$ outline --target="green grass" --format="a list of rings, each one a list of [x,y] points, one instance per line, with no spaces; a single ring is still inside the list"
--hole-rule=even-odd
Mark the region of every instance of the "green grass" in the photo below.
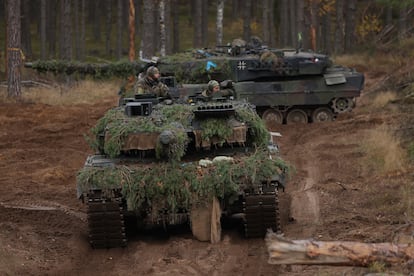
[[[400,144],[399,139],[395,136],[390,128],[384,125],[375,129],[369,130],[361,144],[362,149],[365,153],[365,157],[362,161],[361,167],[380,174],[385,174],[391,172],[405,169],[406,161],[406,155]]]

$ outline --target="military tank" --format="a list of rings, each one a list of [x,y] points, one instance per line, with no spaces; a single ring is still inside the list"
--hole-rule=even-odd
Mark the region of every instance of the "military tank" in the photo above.
[[[351,68],[333,64],[329,56],[299,49],[273,49],[261,44],[260,38],[253,38],[248,44],[242,40],[236,40],[230,45],[219,47],[215,49],[201,49],[175,55],[158,58],[154,61],[164,75],[174,75],[186,93],[197,93],[211,78],[225,83],[222,88],[227,88],[230,82],[238,100],[245,99],[255,105],[260,116],[268,123],[301,123],[331,121],[339,114],[351,111],[355,106],[357,97],[359,97],[364,85],[364,75]]]
[[[214,99],[208,102],[199,101],[195,98],[176,98],[167,100],[158,98],[153,95],[143,94],[121,101],[120,106],[110,109],[91,130],[88,142],[96,154],[90,155],[77,176],[77,195],[87,206],[89,241],[93,248],[123,247],[127,245],[127,232],[125,220],[132,217],[137,222],[135,226],[145,229],[159,227],[168,230],[173,225],[189,225],[196,239],[213,241],[220,238],[220,221],[225,218],[241,218],[246,237],[263,237],[269,228],[276,232],[281,231],[278,201],[278,191],[285,188],[288,167],[278,154],[278,148],[252,104],[247,102],[223,99]],[[208,227],[200,227],[200,223],[208,223]]]

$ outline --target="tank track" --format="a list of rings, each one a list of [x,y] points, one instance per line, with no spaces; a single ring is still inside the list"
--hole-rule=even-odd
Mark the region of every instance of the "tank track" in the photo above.
[[[92,193],[88,195],[87,202],[87,213],[89,233],[89,242],[93,248],[104,248],[125,247],[127,243],[124,220],[122,199],[120,197],[112,198],[106,198],[100,193]]]
[[[279,206],[278,193],[277,188],[274,193],[258,194],[254,194],[246,195],[245,199],[243,203],[243,209],[245,216],[244,228],[245,230],[245,236],[249,238],[263,238],[267,232],[268,229],[272,229],[276,233],[281,234],[281,228]]]

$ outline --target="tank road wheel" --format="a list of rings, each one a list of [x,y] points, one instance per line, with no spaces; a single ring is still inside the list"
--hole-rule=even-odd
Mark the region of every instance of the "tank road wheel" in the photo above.
[[[262,115],[262,119],[263,119],[268,129],[269,128],[278,124],[282,124],[283,122],[283,117],[282,113],[278,110],[271,108],[270,108],[266,110],[265,111]]]
[[[102,248],[125,247],[127,242],[124,223],[123,212],[123,207],[121,198],[113,198],[109,199],[101,196],[101,193],[92,193],[88,195],[87,207],[87,211],[89,234],[89,242],[93,248]]]
[[[244,203],[243,201],[244,206],[245,222],[245,236],[249,238],[258,237],[263,238],[267,232],[270,227],[275,233],[281,233],[281,229],[278,196],[278,192],[276,189],[274,194],[256,195],[250,195],[246,196]]]
[[[354,104],[351,98],[334,98],[332,102],[332,109],[333,109],[335,113],[342,113],[350,111],[353,108]]]
[[[288,112],[290,113],[287,114],[286,123],[289,124],[293,124],[300,123],[304,124],[308,123],[308,117],[305,111],[298,109],[294,109]]]
[[[334,116],[332,110],[326,107],[320,107],[313,111],[312,116],[312,121],[315,122],[322,122],[333,121]]]

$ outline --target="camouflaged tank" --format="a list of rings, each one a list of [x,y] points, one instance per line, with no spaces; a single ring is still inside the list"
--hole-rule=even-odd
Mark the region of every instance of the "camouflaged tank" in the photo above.
[[[230,45],[217,48],[213,50],[206,49],[193,51],[159,58],[156,63],[164,75],[174,75],[180,83],[184,84],[182,90],[187,93],[195,93],[211,79],[226,81],[222,88],[226,88],[230,82],[238,99],[246,99],[251,103],[255,105],[260,116],[268,123],[302,123],[328,121],[334,120],[338,114],[351,111],[354,107],[364,85],[364,75],[351,68],[333,64],[327,55],[293,49],[288,50],[278,49],[272,49],[262,45],[257,37],[248,43],[241,40],[236,40]]]
[[[189,99],[162,100],[151,95],[143,94],[130,98],[119,106],[108,111],[91,130],[88,142],[97,153],[88,157],[84,166],[77,175],[77,195],[87,206],[87,212],[90,244],[95,248],[105,248],[125,246],[127,242],[125,218],[132,217],[137,221],[137,225],[143,228],[162,227],[168,230],[172,225],[189,225],[195,237],[199,240],[217,242],[220,238],[220,221],[224,218],[241,218],[246,237],[263,237],[269,228],[276,232],[281,231],[278,201],[278,190],[284,188],[287,171],[287,166],[278,154],[278,149],[262,121],[255,111],[254,106],[247,102],[218,99],[208,102],[199,101],[195,98]]]

